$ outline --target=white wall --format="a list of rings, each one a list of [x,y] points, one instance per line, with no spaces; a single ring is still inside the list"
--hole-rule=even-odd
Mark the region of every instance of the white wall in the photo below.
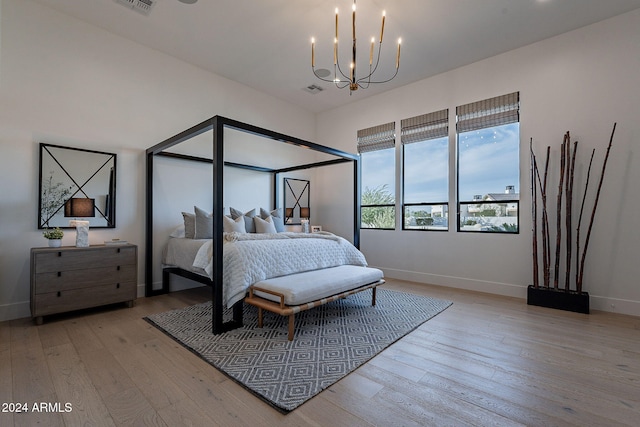
[[[455,116],[455,106],[516,91],[520,91],[521,103],[521,226],[519,235],[473,234],[455,232],[455,222],[449,232],[433,232],[362,230],[361,247],[370,264],[381,267],[387,276],[519,297],[526,296],[526,286],[532,282],[531,214],[528,141],[533,138],[535,152],[542,158],[547,145],[552,145],[552,157],[556,160],[564,132],[568,130],[580,145],[575,187],[582,190],[587,163],[591,150],[597,149],[590,189],[595,189],[613,123],[617,122],[618,126],[606,173],[587,256],[584,286],[591,296],[591,308],[640,315],[640,265],[638,258],[640,195],[637,188],[640,177],[639,153],[640,131],[640,9],[629,13],[376,96],[347,106],[320,114],[317,121],[318,143],[355,152],[356,130],[395,120],[397,130],[401,119],[446,108]],[[316,180],[323,189],[319,203],[324,206],[350,200],[351,193],[339,183],[351,179],[346,171],[342,174],[318,176]],[[340,209],[323,210],[321,221],[324,226],[344,235],[350,234],[349,222],[340,213]],[[455,152],[451,151],[451,183],[455,182]],[[557,184],[557,173],[551,172],[551,182]],[[450,193],[450,201],[455,202],[455,193]],[[557,159],[551,167],[559,167]]]
[[[314,140],[315,116],[286,103],[91,26],[28,0],[1,0],[0,102],[0,272],[0,321],[29,315],[29,252],[31,247],[45,246],[46,242],[37,229],[38,171],[38,142],[44,142],[117,153],[118,157],[117,228],[112,230],[90,230],[90,243],[94,244],[117,237],[139,244],[139,282],[143,284],[145,168],[144,150],[149,147],[214,115],[221,115],[308,140]],[[75,232],[66,232],[62,244],[73,245]],[[178,218],[179,212],[168,213]]]

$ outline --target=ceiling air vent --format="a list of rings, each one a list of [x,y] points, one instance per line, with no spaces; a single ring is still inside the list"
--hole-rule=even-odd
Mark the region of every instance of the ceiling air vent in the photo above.
[[[145,15],[149,15],[150,11],[158,0],[113,0],[116,2],[132,9]]]
[[[313,84],[312,84],[302,89],[309,93],[314,94],[316,94],[324,90],[323,88],[317,85]]]

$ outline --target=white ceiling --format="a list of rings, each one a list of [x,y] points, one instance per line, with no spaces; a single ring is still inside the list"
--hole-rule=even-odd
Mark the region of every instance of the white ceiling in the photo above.
[[[316,38],[316,68],[333,68],[332,46],[335,8],[340,8],[340,26],[341,56],[347,65],[351,32],[350,21],[351,0],[200,0],[193,4],[186,4],[176,0],[158,0],[147,17],[111,0],[34,0],[40,3],[129,39],[302,107],[313,112],[320,112],[375,94],[404,85],[590,24],[640,7],[640,0],[357,0],[358,69],[368,68],[370,37],[379,37],[382,10],[387,10],[380,73],[381,78],[391,74],[395,66],[396,44],[398,37],[402,37],[401,65],[398,75],[393,81],[349,94],[347,89],[340,90],[314,77],[311,70],[311,36]],[[311,84],[316,84],[326,89],[318,94],[310,94],[302,89]]]

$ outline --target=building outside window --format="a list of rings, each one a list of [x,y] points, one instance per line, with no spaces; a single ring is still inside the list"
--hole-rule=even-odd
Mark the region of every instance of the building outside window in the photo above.
[[[404,230],[436,230],[447,231],[449,226],[448,191],[448,171],[449,153],[448,126],[448,110],[444,109],[436,112],[401,120],[401,139],[403,147],[403,218],[402,222]]]
[[[395,161],[395,121],[385,124],[358,131],[358,151],[361,156],[361,228],[384,229],[395,229],[395,184],[396,180]]]
[[[458,231],[519,233],[519,140],[519,92],[506,95],[457,107],[458,203]]]

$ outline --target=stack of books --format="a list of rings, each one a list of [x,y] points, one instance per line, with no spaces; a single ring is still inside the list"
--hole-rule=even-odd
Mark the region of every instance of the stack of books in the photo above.
[[[126,245],[129,243],[125,240],[117,239],[111,239],[113,240],[104,241],[104,244],[107,245]]]

